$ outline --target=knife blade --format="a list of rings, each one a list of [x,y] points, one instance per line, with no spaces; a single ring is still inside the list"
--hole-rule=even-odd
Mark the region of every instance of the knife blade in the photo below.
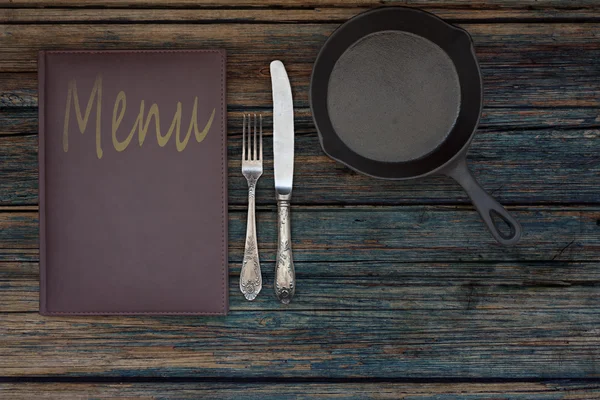
[[[273,107],[273,134],[275,187],[278,194],[290,194],[292,190],[293,180],[294,158],[294,119],[293,102],[290,82],[285,67],[281,61],[273,61],[270,66],[272,85]]]
[[[296,283],[292,252],[290,218],[290,205],[293,182],[294,158],[294,119],[293,102],[290,82],[285,67],[281,61],[276,60],[270,63],[273,104],[273,139],[275,188],[278,207],[278,244],[277,259],[275,269],[275,283],[274,288],[276,296],[281,303],[288,304],[295,293]]]

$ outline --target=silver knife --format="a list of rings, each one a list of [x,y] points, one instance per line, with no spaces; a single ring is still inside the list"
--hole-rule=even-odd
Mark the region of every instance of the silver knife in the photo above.
[[[272,85],[273,107],[273,134],[274,168],[275,185],[278,208],[278,247],[275,271],[275,282],[274,287],[276,296],[281,303],[288,304],[295,293],[296,283],[292,251],[290,220],[290,203],[292,191],[294,162],[294,114],[291,88],[287,73],[282,62],[277,60],[270,63],[270,69]]]

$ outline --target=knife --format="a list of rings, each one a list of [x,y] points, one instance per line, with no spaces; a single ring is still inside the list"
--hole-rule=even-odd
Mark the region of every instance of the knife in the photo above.
[[[294,118],[292,94],[288,75],[282,62],[277,60],[270,63],[273,104],[273,139],[275,188],[278,208],[278,247],[275,271],[275,281],[274,288],[276,296],[281,303],[288,305],[295,292],[296,282],[292,251],[290,220],[290,203],[292,191],[294,162]]]

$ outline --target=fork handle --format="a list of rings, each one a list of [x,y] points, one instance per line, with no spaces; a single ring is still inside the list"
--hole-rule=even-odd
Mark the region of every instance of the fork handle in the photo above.
[[[248,182],[249,189],[248,200],[248,211],[245,247],[243,262],[240,277],[240,289],[247,300],[251,301],[255,299],[262,288],[262,280],[256,235],[255,210],[255,196],[256,180],[253,179]]]
[[[275,274],[275,283],[274,287],[276,296],[281,303],[288,304],[294,295],[296,286],[296,282],[291,243],[291,231],[290,206],[291,194],[283,195],[277,195],[278,213],[278,247]]]

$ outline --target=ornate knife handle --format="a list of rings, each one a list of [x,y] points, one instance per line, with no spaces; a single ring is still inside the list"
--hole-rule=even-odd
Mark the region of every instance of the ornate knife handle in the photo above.
[[[244,256],[240,277],[240,289],[246,299],[251,301],[255,299],[262,288],[262,278],[258,251],[255,218],[255,190],[256,180],[249,180],[249,200],[246,237]]]
[[[274,287],[276,296],[281,303],[288,304],[294,295],[296,286],[296,282],[291,243],[290,210],[291,193],[286,195],[277,195],[278,211],[278,245],[277,258],[275,270],[275,283]]]

